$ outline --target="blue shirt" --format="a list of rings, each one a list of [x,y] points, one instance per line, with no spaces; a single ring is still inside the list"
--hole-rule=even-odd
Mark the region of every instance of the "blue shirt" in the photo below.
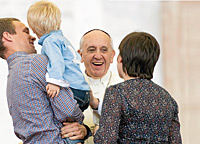
[[[52,99],[47,95],[46,90],[46,86],[47,84],[45,78],[46,69],[48,61],[47,57],[43,55],[39,55],[33,54],[29,55],[23,52],[16,52],[8,57],[7,61],[9,71],[7,83],[7,99],[8,103],[9,111],[12,117],[15,135],[22,140],[24,144],[58,144],[64,144],[65,140],[61,138],[60,132],[60,128],[63,126],[62,122],[66,121],[71,122],[76,121],[82,123],[84,116],[73,97],[72,91],[68,88],[60,88],[59,96]]]
[[[80,69],[80,56],[75,50],[72,45],[63,35],[61,30],[56,30],[58,31],[52,31],[51,33],[43,35],[39,40],[38,43],[43,46],[42,47],[41,54],[45,55],[49,58],[49,62],[47,67],[47,71],[49,76],[49,78],[47,78],[47,82],[49,82],[63,87],[67,87],[69,86],[75,89],[84,90],[89,90],[89,86],[85,80],[85,79]]]

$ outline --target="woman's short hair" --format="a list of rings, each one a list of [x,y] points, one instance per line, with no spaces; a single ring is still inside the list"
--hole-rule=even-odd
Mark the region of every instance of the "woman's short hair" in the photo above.
[[[59,9],[56,5],[51,2],[47,1],[40,1],[30,6],[30,7],[27,14],[27,20],[30,27],[36,34],[37,35],[41,36],[45,34],[52,32],[50,31],[58,30],[60,29],[61,21],[61,13]]]
[[[120,56],[121,54],[123,66],[123,71],[127,74],[132,77],[138,77],[147,79],[151,79],[153,78],[153,74],[154,68],[158,60],[160,53],[160,47],[156,39],[151,35],[145,32],[133,32],[129,34],[121,41],[121,42],[119,46]]]

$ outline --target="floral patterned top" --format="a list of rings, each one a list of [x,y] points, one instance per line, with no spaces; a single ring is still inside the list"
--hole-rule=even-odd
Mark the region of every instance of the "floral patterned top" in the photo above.
[[[94,142],[98,144],[117,144],[115,143],[124,144],[161,144],[165,143],[176,144],[181,144],[182,142],[180,132],[180,125],[178,115],[178,106],[176,102],[165,89],[164,89],[150,80],[144,79],[131,79],[119,84],[111,86],[107,89],[104,99],[102,113],[100,121],[100,127],[94,137]]]

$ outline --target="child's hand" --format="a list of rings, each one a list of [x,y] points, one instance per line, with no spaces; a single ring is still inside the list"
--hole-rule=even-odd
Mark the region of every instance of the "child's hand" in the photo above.
[[[60,91],[60,87],[56,85],[49,83],[48,83],[46,87],[47,94],[52,98],[54,98],[55,95],[57,97]]]

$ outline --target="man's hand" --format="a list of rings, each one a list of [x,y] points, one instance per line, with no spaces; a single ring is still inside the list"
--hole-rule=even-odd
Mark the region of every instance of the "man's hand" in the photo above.
[[[93,95],[92,90],[90,93],[90,105],[92,109],[97,109],[99,104],[99,99],[95,98]]]
[[[56,85],[49,83],[48,83],[46,87],[47,94],[52,98],[54,98],[55,95],[57,97],[60,91],[60,87]]]
[[[99,128],[99,125],[95,125],[93,130],[92,135],[94,136]]]
[[[66,122],[62,124],[65,126],[61,128],[61,134],[62,138],[66,138],[69,137],[69,139],[74,140],[80,139],[84,139],[87,134],[87,128],[86,130],[85,126],[81,125],[77,122],[69,123]]]

